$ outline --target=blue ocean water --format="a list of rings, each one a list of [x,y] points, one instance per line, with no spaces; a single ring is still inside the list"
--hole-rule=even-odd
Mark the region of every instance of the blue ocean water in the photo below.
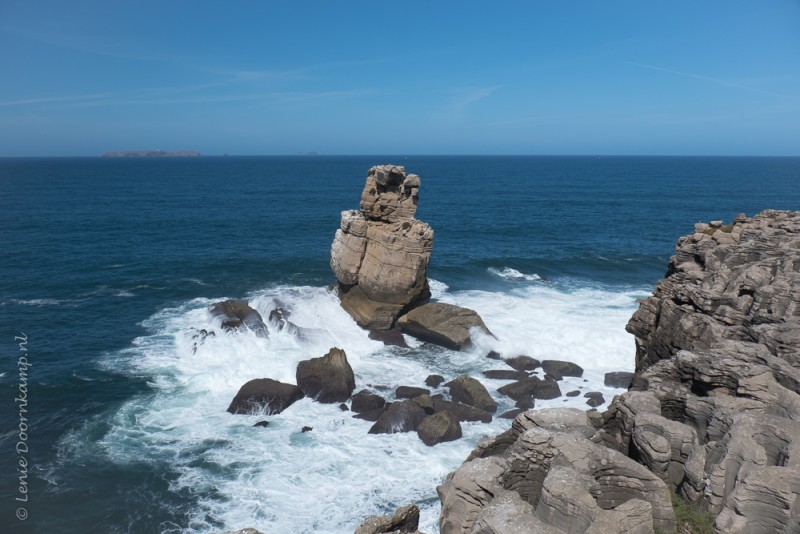
[[[414,435],[366,436],[370,424],[305,399],[272,420],[268,429],[252,428],[256,416],[232,416],[224,410],[239,386],[251,378],[266,377],[292,382],[297,361],[323,355],[331,345],[344,348],[357,374],[357,386],[388,394],[399,384],[420,385],[428,374],[479,373],[498,364],[483,357],[489,351],[576,360],[586,368],[588,382],[565,385],[602,390],[602,372],[633,367],[633,341],[623,328],[639,297],[646,296],[663,273],[677,238],[691,232],[693,223],[772,209],[800,209],[800,158],[632,157],[206,157],[194,159],[0,159],[0,345],[2,352],[0,411],[0,526],[9,532],[214,532],[251,526],[267,532],[352,532],[361,518],[414,501],[423,507],[423,531],[436,532],[436,483],[461,462],[480,436],[501,432],[510,422],[498,418],[490,425],[466,425],[463,440],[427,449]],[[418,216],[436,230],[430,273],[435,298],[477,309],[499,340],[481,340],[475,350],[459,354],[414,343],[411,349],[391,349],[371,340],[337,306],[327,257],[341,210],[357,208],[367,169],[376,163],[399,163],[422,178]],[[246,335],[219,335],[195,350],[192,336],[201,328],[217,328],[205,310],[209,304],[224,298],[247,298],[263,315],[278,304],[291,309],[294,322],[314,332],[302,339],[278,332],[266,340]],[[25,469],[20,468],[19,340],[27,335]],[[20,480],[28,486],[28,502],[21,502]],[[24,522],[14,517],[21,506],[29,513]],[[315,428],[310,434],[298,432],[305,423]]]

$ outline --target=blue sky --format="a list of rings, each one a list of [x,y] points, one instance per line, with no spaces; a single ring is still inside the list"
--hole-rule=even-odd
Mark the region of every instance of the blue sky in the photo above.
[[[110,150],[196,150],[205,154],[260,155],[318,152],[324,154],[551,154],[800,155],[800,0],[546,1],[507,2],[469,1],[253,1],[221,2],[191,1],[130,2],[1,0],[0,9],[0,156],[97,155]]]

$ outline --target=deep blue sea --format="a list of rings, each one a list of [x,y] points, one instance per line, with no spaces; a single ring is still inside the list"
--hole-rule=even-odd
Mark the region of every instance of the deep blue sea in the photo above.
[[[623,329],[629,317],[665,271],[677,237],[691,233],[695,223],[768,209],[800,209],[800,158],[636,157],[384,157],[205,157],[193,159],[0,159],[0,392],[0,528],[3,532],[116,533],[209,533],[252,526],[268,533],[352,532],[363,517],[415,501],[422,508],[422,531],[438,532],[435,485],[460,464],[480,438],[506,429],[511,422],[497,417],[490,425],[464,424],[464,439],[428,448],[413,434],[367,435],[371,423],[354,419],[337,407],[301,400],[260,429],[252,426],[260,417],[227,414],[226,407],[242,383],[262,376],[293,383],[297,361],[324,355],[331,346],[344,348],[356,373],[357,389],[370,388],[390,398],[396,385],[421,386],[429,373],[452,377],[499,367],[484,355],[489,351],[577,361],[586,369],[585,379],[566,379],[561,389],[597,389],[610,399],[616,391],[601,384],[604,371],[633,369],[634,341]],[[368,168],[378,163],[399,163],[422,178],[417,216],[435,229],[430,275],[434,298],[477,309],[498,339],[480,339],[473,350],[458,353],[413,342],[411,349],[390,348],[368,338],[337,305],[328,252],[342,210],[357,208]],[[290,309],[293,321],[312,333],[303,337],[272,331],[269,339],[223,332],[206,311],[209,304],[227,298],[245,298],[265,316],[277,305]],[[197,348],[192,337],[203,327],[217,333]],[[543,402],[540,406],[586,405],[578,398]],[[502,413],[514,402],[495,393]],[[504,382],[485,379],[492,392]]]

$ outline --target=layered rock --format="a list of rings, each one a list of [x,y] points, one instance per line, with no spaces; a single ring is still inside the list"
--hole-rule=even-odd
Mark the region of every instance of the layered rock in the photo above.
[[[540,413],[528,412],[517,416],[511,431],[479,446],[470,458],[437,489],[442,505],[440,528],[443,534],[482,532],[547,532],[551,533],[584,532],[652,532],[654,526],[667,530],[676,528],[667,485],[645,467],[624,455],[587,439],[595,431],[586,414],[576,409],[554,409]],[[517,524],[516,530],[505,527]]]
[[[665,277],[657,286],[652,297],[645,300],[628,325],[627,330],[636,336],[636,370],[641,371],[659,360],[672,357],[680,350],[708,349],[717,345],[724,339],[762,344],[771,354],[785,359],[795,365],[800,365],[800,278],[800,212],[765,211],[752,218],[738,215],[731,225],[722,225],[720,221],[696,224],[694,233],[679,239]]]
[[[670,491],[715,515],[714,533],[721,534],[800,532],[800,213],[766,211],[750,219],[739,215],[731,226],[717,222],[697,225],[695,233],[679,240],[666,277],[631,319],[627,329],[636,335],[636,367],[630,391],[616,397],[607,411],[590,419],[587,414],[576,410],[527,411],[517,416],[510,430],[479,445],[465,463],[439,487],[441,533],[586,532],[631,532],[674,531],[676,526],[670,502]],[[606,381],[625,383],[632,377],[608,375]],[[512,393],[525,395],[524,384],[517,383]]]
[[[391,328],[399,316],[414,305],[425,302],[431,297],[426,276],[433,242],[433,230],[425,223],[415,219],[420,179],[415,174],[406,175],[403,166],[381,165],[370,168],[361,198],[360,211],[342,211],[340,227],[337,231],[331,249],[331,267],[338,281],[341,304],[361,326],[371,329],[384,330]]]

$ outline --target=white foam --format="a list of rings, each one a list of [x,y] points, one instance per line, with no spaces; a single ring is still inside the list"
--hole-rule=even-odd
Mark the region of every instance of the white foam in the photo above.
[[[502,269],[498,269],[491,267],[486,270],[491,274],[504,280],[515,281],[539,281],[543,279],[537,274],[526,274],[509,267],[505,267]]]
[[[511,422],[496,417],[491,424],[463,424],[464,439],[427,448],[414,434],[368,435],[371,423],[355,419],[335,405],[322,405],[305,398],[270,420],[267,429],[251,426],[264,416],[230,415],[225,410],[241,385],[251,379],[266,377],[294,384],[297,362],[325,354],[333,345],[344,349],[356,375],[357,389],[384,386],[388,397],[398,385],[422,386],[429,373],[451,378],[463,372],[479,377],[481,371],[505,366],[484,356],[491,349],[508,356],[526,354],[542,359],[568,359],[585,367],[587,380],[568,378],[561,383],[562,392],[578,389],[603,391],[608,401],[617,390],[602,387],[603,371],[633,369],[633,339],[623,329],[641,293],[586,288],[567,293],[547,286],[522,286],[511,293],[467,292],[450,294],[445,284],[431,280],[432,292],[441,300],[476,309],[498,339],[481,335],[472,351],[458,352],[427,346],[409,349],[389,348],[369,338],[340,307],[335,294],[319,287],[276,287],[250,296],[249,302],[266,318],[276,305],[288,309],[299,332],[279,331],[271,324],[269,339],[250,333],[224,333],[206,309],[212,301],[198,298],[177,308],[165,309],[142,323],[151,334],[135,340],[130,348],[104,361],[107,367],[147,377],[155,393],[131,399],[114,415],[101,444],[106,455],[117,463],[160,462],[178,473],[170,489],[199,496],[199,506],[182,532],[210,532],[251,527],[267,532],[350,532],[368,515],[393,512],[396,507],[415,501],[422,509],[421,531],[437,532],[439,506],[434,487],[458,466],[481,437],[502,432]],[[500,405],[498,414],[513,408],[513,401],[495,392],[505,381],[482,379]],[[583,396],[537,403],[537,406],[586,406]],[[199,329],[216,332],[197,345]],[[82,439],[75,434],[69,442],[80,448]],[[306,425],[314,428],[309,434],[299,431]]]

